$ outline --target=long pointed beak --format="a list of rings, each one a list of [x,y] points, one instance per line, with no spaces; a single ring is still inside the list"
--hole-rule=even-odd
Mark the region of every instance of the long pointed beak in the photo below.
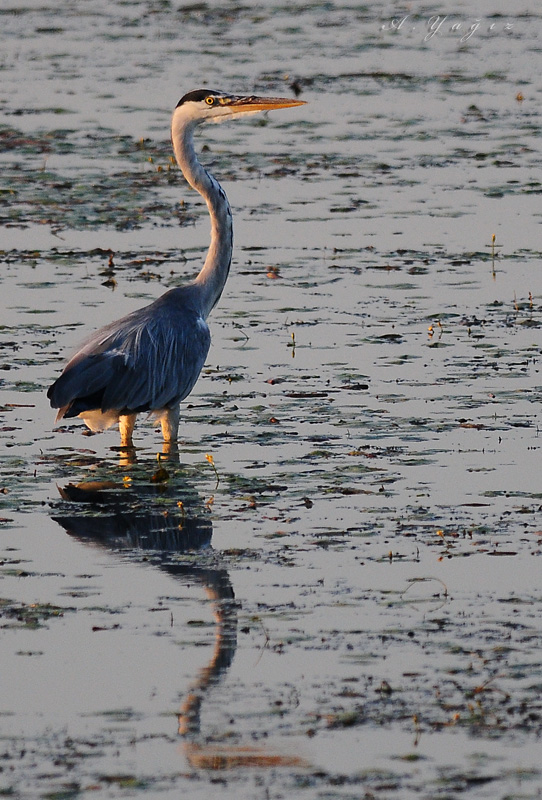
[[[224,97],[223,104],[229,108],[232,113],[245,113],[285,108],[299,106],[306,104],[306,101],[295,100],[288,98],[249,96],[235,96]]]

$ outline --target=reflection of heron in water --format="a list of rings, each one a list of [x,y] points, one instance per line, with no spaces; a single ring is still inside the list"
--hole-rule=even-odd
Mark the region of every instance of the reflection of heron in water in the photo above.
[[[187,181],[206,201],[211,219],[211,244],[203,267],[193,283],[168,291],[153,303],[95,332],[68,363],[62,374],[47,392],[52,406],[59,409],[57,419],[81,416],[91,430],[104,430],[119,421],[122,446],[131,446],[133,430],[138,412],[149,412],[161,423],[164,442],[177,441],[181,401],[190,393],[198,378],[210,347],[210,335],[206,318],[220,298],[229,272],[233,248],[232,214],[226,195],[219,183],[198,161],[193,143],[193,134],[196,127],[206,122],[220,122],[263,111],[302,105],[303,101],[278,98],[233,95],[205,89],[190,92],[180,100],[173,114],[171,133],[176,160]]]
[[[245,766],[301,766],[301,761],[296,757],[270,753],[259,747],[227,746],[201,741],[200,712],[207,693],[223,679],[233,660],[237,645],[237,605],[228,572],[224,567],[203,566],[193,562],[194,552],[202,551],[202,561],[210,562],[212,527],[210,515],[203,510],[199,497],[192,487],[175,483],[175,498],[183,496],[182,508],[168,506],[167,514],[156,502],[156,494],[172,493],[169,487],[157,487],[150,484],[127,488],[111,482],[103,483],[69,484],[60,489],[63,502],[54,505],[53,519],[73,537],[114,550],[146,552],[145,563],[157,566],[169,574],[202,585],[212,604],[216,626],[213,653],[207,665],[200,671],[180,709],[178,720],[178,732],[184,737],[186,757],[194,767],[214,770]],[[183,562],[182,553],[192,557]]]

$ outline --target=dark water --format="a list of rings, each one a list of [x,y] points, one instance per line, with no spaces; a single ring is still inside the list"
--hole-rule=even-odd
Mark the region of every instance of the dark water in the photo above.
[[[541,643],[540,329],[542,317],[540,210],[540,12],[499,2],[402,9],[389,5],[127,2],[5,3],[1,9],[0,186],[2,313],[0,336],[0,601],[2,646],[0,791],[22,797],[202,796],[348,798],[539,797]],[[88,438],[79,422],[56,428],[44,392],[84,333],[146,302],[198,272],[207,244],[206,210],[171,162],[168,127],[171,110],[183,93],[198,86],[301,97],[308,106],[201,132],[202,160],[221,179],[234,209],[236,250],[227,289],[211,320],[213,345],[203,376],[182,411],[180,456],[157,461],[161,438],[143,419],[136,428],[137,461],[118,451],[116,431]]]

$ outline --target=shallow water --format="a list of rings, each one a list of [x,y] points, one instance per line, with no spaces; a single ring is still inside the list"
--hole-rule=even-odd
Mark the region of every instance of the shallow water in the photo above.
[[[459,3],[438,12],[422,2],[407,17],[387,2],[355,7],[342,3],[225,5],[95,1],[91,3],[4,3],[1,12],[0,224],[3,303],[0,343],[0,554],[2,647],[0,791],[22,797],[213,796],[249,797],[538,797],[540,792],[541,656],[540,328],[542,320],[540,269],[540,13],[527,7],[514,17],[504,2]],[[136,428],[136,459],[118,450],[116,431],[89,437],[79,422],[55,426],[44,392],[84,334],[197,274],[207,243],[206,211],[170,162],[169,115],[181,94],[198,86],[300,96],[308,106],[201,132],[202,158],[222,181],[234,210],[236,249],[228,286],[211,319],[213,345],[203,375],[183,408],[180,454],[162,455],[159,434],[143,419]]]

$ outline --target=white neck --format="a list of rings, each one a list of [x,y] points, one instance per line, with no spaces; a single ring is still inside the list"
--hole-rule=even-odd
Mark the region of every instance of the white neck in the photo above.
[[[203,266],[194,283],[200,288],[201,315],[206,318],[221,296],[229,272],[233,249],[233,231],[231,210],[224,191],[216,179],[205,170],[197,158],[193,142],[193,132],[197,123],[183,112],[182,106],[175,110],[172,121],[172,145],[177,162],[187,181],[206,201],[211,219],[211,243]]]

